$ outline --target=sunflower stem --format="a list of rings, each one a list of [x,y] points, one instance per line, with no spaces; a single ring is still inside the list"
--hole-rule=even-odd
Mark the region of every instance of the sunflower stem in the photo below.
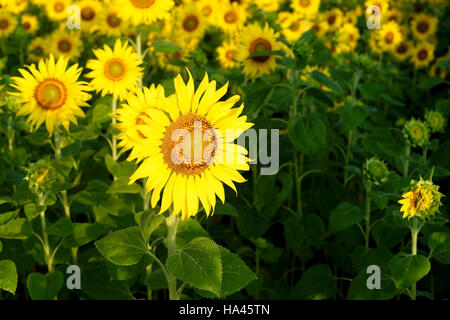
[[[408,176],[409,166],[409,159],[411,151],[411,144],[408,143],[407,146],[406,153],[406,157],[404,165],[404,177],[406,177]]]
[[[167,219],[166,217],[167,233],[168,253],[168,257],[174,254],[176,249],[176,235],[178,223],[178,219],[177,216],[171,214]],[[168,283],[169,287],[169,300],[178,300],[177,289],[177,281],[176,277],[169,273]]]
[[[113,132],[112,137],[112,157],[114,161],[117,161],[118,157],[117,148],[117,141],[115,136]],[[117,121],[115,117],[116,116],[117,102],[117,97],[113,97],[112,102],[112,123],[113,127],[114,127]],[[114,180],[116,180],[116,178],[114,175]]]
[[[50,252],[51,252],[48,238],[48,234],[46,228],[45,209],[43,209],[40,213],[41,225],[43,237],[42,236],[43,242],[43,246],[45,262],[46,262],[48,270],[48,274],[49,273],[53,272],[53,263],[52,261]],[[39,196],[39,205],[45,208],[44,206],[45,200],[45,196],[41,194]]]
[[[14,144],[14,138],[15,136],[13,124],[13,117],[11,113],[8,118],[7,128],[8,146],[8,150],[11,151],[13,150]]]
[[[141,36],[141,32],[138,30],[137,29],[136,36],[136,51],[139,56],[139,58],[142,62],[143,61],[142,46]],[[141,90],[143,86],[143,79],[141,75],[138,80],[138,83]]]
[[[366,209],[365,216],[365,228],[366,226],[365,235],[365,248],[369,249],[370,231],[371,225],[370,227],[371,207],[371,200],[370,196],[371,188],[371,184],[367,182],[366,191],[366,204],[365,211]]]
[[[417,255],[417,244],[418,234],[420,230],[417,226],[417,218],[414,218],[413,227],[411,228],[412,246],[412,254],[413,256]],[[411,292],[411,300],[416,300],[416,282],[412,285]]]

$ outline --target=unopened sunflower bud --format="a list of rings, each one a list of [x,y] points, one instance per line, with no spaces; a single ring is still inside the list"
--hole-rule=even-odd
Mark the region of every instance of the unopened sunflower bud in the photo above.
[[[430,130],[428,126],[425,122],[413,118],[404,124],[403,130],[403,134],[405,138],[411,145],[415,147],[417,146],[422,147],[429,142],[430,134]]]
[[[442,204],[441,199],[443,194],[438,191],[439,186],[433,184],[431,178],[428,180],[423,180],[421,176],[419,181],[412,180],[409,190],[402,195],[403,199],[399,200],[399,203],[403,205],[400,210],[403,214],[403,218],[407,218],[409,219],[415,217],[425,220],[430,218],[435,215],[436,212],[439,212],[439,208]]]
[[[426,111],[425,116],[425,120],[428,125],[433,133],[435,132],[439,132],[443,133],[446,125],[446,120],[447,120],[440,112],[436,111]]]
[[[305,41],[300,40],[294,43],[294,49],[293,47],[296,56],[297,56],[300,58],[306,59],[312,55],[313,48],[312,48],[311,44]]]
[[[385,163],[374,156],[366,161],[363,167],[363,173],[365,178],[372,184],[378,186],[386,182],[389,171]]]
[[[54,168],[49,161],[45,159],[42,159],[37,162],[30,164],[29,168],[26,169],[27,173],[26,177],[24,178],[29,184],[29,188],[38,195],[48,192],[56,181],[56,172]]]

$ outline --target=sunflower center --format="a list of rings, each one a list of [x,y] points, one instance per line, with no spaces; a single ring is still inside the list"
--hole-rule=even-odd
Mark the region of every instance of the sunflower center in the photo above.
[[[112,13],[107,16],[107,22],[109,26],[114,28],[118,27],[121,23],[121,18],[117,17],[117,15],[116,13]]]
[[[330,15],[327,20],[329,25],[334,25],[336,21],[336,15]]]
[[[58,41],[58,49],[62,52],[66,53],[70,51],[72,47],[72,46],[69,40],[65,39]]]
[[[421,33],[426,33],[428,31],[429,27],[428,23],[426,21],[422,21],[418,23],[417,27],[417,31]]]
[[[407,46],[404,44],[402,44],[398,46],[396,52],[400,54],[403,54],[407,52]]]
[[[394,39],[394,35],[393,32],[390,31],[386,33],[385,38],[385,42],[389,44],[391,44],[392,43]]]
[[[233,61],[234,59],[234,50],[230,49],[232,50],[227,50],[225,55],[227,59]]]
[[[123,60],[118,58],[114,58],[110,60],[105,64],[104,74],[105,72],[106,77],[114,81],[117,81],[123,79],[125,75],[126,71],[125,65]]]
[[[418,59],[423,61],[424,59],[425,61],[428,56],[428,52],[425,50],[420,50],[417,56],[418,56]]]
[[[202,14],[207,17],[211,15],[212,11],[212,8],[209,6],[204,6],[201,10]]]
[[[90,7],[84,7],[81,11],[81,18],[85,21],[92,21],[95,17],[96,14],[94,9]]]
[[[299,0],[299,5],[302,7],[306,8],[310,6],[311,2],[311,0]]]
[[[236,22],[238,18],[236,12],[232,11],[227,11],[224,16],[224,18],[225,22],[231,24]]]
[[[217,142],[213,127],[205,117],[191,113],[182,116],[170,125],[166,131],[163,139],[161,148],[165,162],[172,171],[185,175],[196,175],[200,174],[207,169],[214,159],[215,153],[217,146]]]
[[[265,53],[271,51],[272,48],[270,42],[265,39],[259,38],[255,40],[250,44],[250,54],[252,55]],[[264,62],[266,61],[271,57],[267,56],[256,56],[251,58],[253,60],[257,62]]]
[[[195,30],[196,30],[199,25],[199,19],[194,15],[189,15],[184,19],[183,23],[183,27],[186,31],[191,32]]]
[[[31,26],[32,25],[28,22],[25,22],[23,25],[23,26],[25,30],[29,30]]]
[[[1,19],[0,22],[0,29],[4,30],[8,28],[9,24],[9,21],[6,19]]]
[[[61,81],[54,79],[46,79],[38,85],[35,94],[35,98],[40,107],[45,108],[43,109],[53,110],[61,108],[64,104],[66,100],[66,89],[64,85]]]
[[[292,23],[291,24],[289,27],[290,30],[294,31],[294,32],[299,30],[299,23],[296,21]]]
[[[135,7],[143,9],[144,8],[148,8],[152,6],[154,4],[155,0],[130,0],[131,2]]]
[[[63,11],[65,7],[64,3],[59,1],[60,2],[56,2],[53,7],[54,11],[58,13],[63,12]]]
[[[415,126],[411,128],[411,132],[412,136],[416,139],[418,139],[422,138],[423,134],[423,130],[419,127],[417,126]]]

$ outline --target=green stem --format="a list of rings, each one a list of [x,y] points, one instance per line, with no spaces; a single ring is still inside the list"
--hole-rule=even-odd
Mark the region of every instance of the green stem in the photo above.
[[[345,166],[346,168],[349,164],[349,162],[351,154],[351,149],[353,142],[353,128],[349,129],[348,139],[347,148],[345,156]],[[345,169],[344,176],[344,187],[347,185],[348,181],[348,171],[349,170]]]
[[[427,162],[427,153],[428,149],[427,146],[424,146],[423,149],[423,161],[425,165]]]
[[[51,257],[51,252],[48,238],[48,234],[46,230],[46,228],[45,209],[43,209],[40,213],[41,225],[43,237],[42,236],[43,242],[43,246],[45,261],[47,265],[48,270],[48,274],[49,273],[53,272],[53,265]],[[43,195],[39,195],[39,204],[40,206],[44,206],[45,198]]]
[[[14,136],[15,136],[13,124],[13,116],[9,114],[7,126],[8,145],[8,150],[11,151],[13,150],[14,144]]]
[[[366,194],[365,223],[365,228],[366,226],[365,233],[365,246],[368,250],[369,246],[370,235],[370,231],[371,225],[370,227],[371,207],[371,200],[370,196],[371,186],[369,182],[366,188]]]
[[[151,264],[146,267],[146,276],[148,277],[152,272],[152,264]],[[152,300],[152,290],[148,288],[147,289],[147,300]]]
[[[174,215],[170,215],[166,220],[167,230],[168,255],[168,258],[175,253],[176,247],[176,235],[178,222],[178,218]],[[169,273],[168,286],[169,284],[169,300],[178,300],[177,289],[177,281],[176,277]]]
[[[406,157],[404,167],[404,177],[407,177],[409,172],[409,159],[411,151],[411,146],[408,142],[406,153]]]
[[[420,230],[420,229],[417,228],[417,218],[414,218],[414,224],[412,229],[411,227],[412,245],[412,255],[417,255],[417,244],[418,234]],[[411,295],[411,300],[416,300],[416,284],[415,282],[412,286]]]
[[[117,161],[118,157],[117,148],[117,141],[115,136],[113,133],[112,140],[112,157],[114,161]],[[117,97],[113,97],[112,102],[112,115],[113,115],[112,119],[112,123],[113,127],[114,127],[117,121],[115,117],[116,113],[117,105]],[[115,175],[114,177],[114,181],[116,179]]]
[[[136,50],[140,60],[143,61],[142,48],[141,33],[142,32],[138,31],[136,33]],[[143,85],[143,81],[142,77],[143,76],[139,77],[138,82],[140,89],[142,89]]]

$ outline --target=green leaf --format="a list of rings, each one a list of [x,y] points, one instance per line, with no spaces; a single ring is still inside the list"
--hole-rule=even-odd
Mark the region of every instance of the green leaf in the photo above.
[[[7,223],[16,217],[20,210],[18,208],[18,210],[7,212],[0,214],[0,225],[6,224]]]
[[[32,231],[30,223],[26,219],[22,218],[18,218],[0,226],[0,238],[9,239],[27,239],[31,235]]]
[[[73,230],[72,234],[67,235],[63,241],[63,246],[69,248],[79,247],[84,245],[96,239],[106,232],[106,227],[102,225],[98,224],[84,223],[72,223]]]
[[[367,107],[357,106],[352,107],[348,105],[346,105],[336,110],[336,111],[341,117],[343,122],[350,128],[354,128],[362,124],[369,114],[369,110],[371,110]]]
[[[181,48],[175,44],[170,42],[159,40],[154,40],[151,45],[153,46],[156,52],[171,53],[173,53],[181,50]]]
[[[328,265],[318,264],[313,266],[306,270],[297,284],[294,289],[292,294],[294,299],[309,300],[320,300],[329,299],[333,294],[336,289],[334,279],[331,271]]]
[[[220,202],[216,204],[214,212],[214,215],[227,215],[235,217],[239,216],[238,215],[238,211],[230,204],[226,202],[223,204]]]
[[[145,282],[148,289],[153,290],[157,290],[164,289],[168,288],[168,284],[163,272],[161,268],[158,268],[150,273],[146,278]]]
[[[222,266],[219,246],[213,241],[205,237],[201,237],[190,241],[182,250],[177,250],[167,259],[166,264],[168,271],[177,278],[197,288],[215,293],[217,296],[221,296],[222,280]]]
[[[111,174],[118,178],[129,178],[133,173],[136,169],[136,165],[133,163],[128,161],[118,162],[114,160],[113,159],[111,155],[107,154],[106,156],[105,154],[105,163],[108,170]]]
[[[95,242],[95,244],[100,253],[108,260],[113,263],[124,266],[137,264],[141,260],[142,256],[148,252],[148,250],[138,226],[117,231],[109,234],[103,238]]]
[[[0,254],[3,248],[2,242],[0,240]]]
[[[409,287],[418,281],[422,278],[427,275],[430,270],[431,266],[428,258],[420,255],[413,255],[401,252],[396,255],[390,260],[389,265],[390,270],[395,284],[397,288],[401,289],[405,289]]]
[[[204,229],[199,222],[193,219],[189,219],[184,221],[179,221],[177,229],[177,235],[176,239],[178,248],[183,248],[187,243],[196,238],[201,237],[209,237],[208,233]]]
[[[51,140],[48,133],[40,132],[37,132],[33,133],[25,135],[25,139],[31,144],[38,146],[42,146],[48,143],[51,143]]]
[[[405,105],[404,103],[393,98],[386,94],[381,92],[380,94],[379,92],[380,97],[386,102],[391,104],[395,106],[402,107],[406,106]]]
[[[224,297],[244,288],[247,284],[256,279],[256,276],[239,256],[231,252],[227,249],[221,246],[219,248],[220,250],[222,266],[222,286],[221,293],[220,297]]]
[[[336,82],[326,75],[317,70],[314,70],[311,74],[310,72],[311,77],[324,86],[332,90],[336,93],[341,96],[345,94],[341,86]]]
[[[399,293],[392,280],[388,275],[382,272],[380,276],[380,283],[381,289],[369,289],[367,286],[367,279],[372,275],[362,270],[356,277],[352,279],[348,293],[347,299],[352,300],[388,300],[392,298]]]
[[[110,99],[109,99],[103,103],[98,103],[93,109],[92,115],[92,119],[94,123],[98,123],[100,124],[106,122],[111,121],[111,117],[110,114],[112,110],[111,104],[106,104],[107,101],[108,103]]]
[[[56,271],[46,275],[38,273],[33,273],[29,274],[27,281],[27,287],[32,300],[51,300],[55,298],[63,285],[64,279],[63,275],[60,271]]]
[[[450,233],[438,232],[434,232],[429,236],[428,240],[428,244],[430,248],[430,257],[434,257],[440,262],[446,264],[450,264]]]
[[[334,231],[338,231],[346,229],[350,227],[360,221],[364,218],[364,213],[362,209],[349,202],[343,202],[337,206],[331,213],[330,218],[330,230]]]
[[[285,52],[281,50],[277,50],[279,51],[265,51],[257,52],[249,56],[247,59],[251,59],[257,57],[275,56],[279,56],[281,57],[285,56]]]
[[[124,194],[137,194],[141,192],[142,192],[142,187],[140,186],[136,183],[129,185],[129,178],[127,177],[119,177],[112,183],[107,192],[109,193]]]
[[[165,221],[165,216],[161,214],[157,216],[152,208],[141,213],[135,215],[135,220],[138,225],[143,238],[145,243],[147,244],[153,231],[158,228],[161,223]]]
[[[46,209],[45,208],[44,206],[39,206],[33,203],[30,203],[24,206],[24,210],[28,220],[31,221],[38,216],[39,216],[42,211]]]
[[[430,89],[444,82],[444,80],[440,77],[434,76],[436,77],[425,78],[420,81],[418,85],[418,88],[423,89]]]
[[[17,288],[18,276],[17,272],[16,267],[13,261],[9,260],[1,260],[0,263],[0,288],[13,294],[15,294],[16,288]]]
[[[290,139],[298,151],[305,153],[307,155],[314,155],[323,152],[326,148],[326,126],[320,115],[313,113],[311,113],[303,117],[292,118],[288,127]]]

